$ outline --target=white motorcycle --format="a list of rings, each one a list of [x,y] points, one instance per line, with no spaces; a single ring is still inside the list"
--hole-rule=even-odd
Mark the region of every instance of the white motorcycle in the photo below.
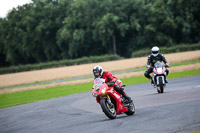
[[[157,61],[154,65],[153,69],[153,73],[152,76],[153,74],[154,87],[157,88],[157,92],[159,93],[163,93],[164,91],[165,86],[166,88],[166,74],[165,69],[166,71],[166,66],[165,66],[159,61]]]

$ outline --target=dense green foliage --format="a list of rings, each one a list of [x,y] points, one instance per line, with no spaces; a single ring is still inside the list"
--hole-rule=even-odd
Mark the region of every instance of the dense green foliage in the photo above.
[[[93,56],[109,54],[117,54],[124,57],[131,57],[132,53],[137,50],[154,46],[154,45],[167,47],[176,44],[185,44],[198,43],[200,40],[200,7],[200,0],[32,0],[32,3],[14,8],[9,12],[6,18],[0,18],[0,67],[24,64],[28,64],[46,62],[58,60],[73,59],[79,58],[85,56]]]
[[[7,94],[0,94],[0,109],[12,106],[28,103],[43,100],[58,97],[65,96],[73,94],[85,92],[92,91],[92,87],[93,83],[84,83],[82,84],[71,85],[65,86],[55,87],[44,89],[31,90],[20,92],[11,93]],[[171,73],[169,74],[168,79],[184,77],[188,76],[199,75],[200,73],[200,69],[196,70],[193,70],[181,72],[177,72]],[[130,78],[122,79],[122,82],[127,85],[139,84],[142,83],[149,82],[149,80],[143,76],[138,76],[140,77],[134,77]]]
[[[122,59],[123,58],[117,55],[105,55],[103,56],[98,56],[84,57],[76,59],[62,60],[58,61],[46,62],[47,63],[31,64],[23,65],[13,66],[0,68],[0,74],[11,73],[27,71],[33,70],[37,70],[49,68],[53,68],[57,67],[66,66],[76,65],[90,63],[100,62],[116,60]]]

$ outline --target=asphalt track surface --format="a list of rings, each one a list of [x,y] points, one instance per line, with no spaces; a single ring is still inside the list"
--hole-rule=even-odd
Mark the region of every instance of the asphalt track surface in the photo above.
[[[155,88],[154,88],[148,83],[127,86],[125,90],[131,96],[135,103],[136,111],[133,116],[127,116],[124,114],[118,115],[116,119],[111,120],[106,117],[101,110],[100,105],[96,103],[95,98],[92,97],[91,92],[89,92],[78,94],[36,102],[12,107],[4,109],[0,109],[0,133],[99,133],[103,132],[108,133],[142,133],[146,132],[151,133],[185,133],[193,131],[200,131],[200,75],[188,77],[170,80],[163,94],[158,94]]]

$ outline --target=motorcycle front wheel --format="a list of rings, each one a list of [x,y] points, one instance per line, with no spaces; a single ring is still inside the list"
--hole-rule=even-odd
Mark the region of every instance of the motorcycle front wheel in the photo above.
[[[110,104],[108,103],[106,98],[102,98],[101,100],[100,98],[100,104],[103,111],[107,117],[111,119],[115,119],[116,117],[116,111],[115,107],[113,103]]]
[[[159,77],[159,83],[160,93],[163,93],[164,91],[164,87],[163,82],[161,77]]]

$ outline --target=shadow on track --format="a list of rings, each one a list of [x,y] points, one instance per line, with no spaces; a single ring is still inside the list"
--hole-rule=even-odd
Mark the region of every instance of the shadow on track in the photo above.
[[[124,114],[122,114],[120,115],[114,119],[110,119],[105,116],[105,119],[92,121],[88,122],[89,123],[99,123],[108,121],[112,121],[120,119],[122,119],[135,116],[135,114],[132,116],[128,116]]]

